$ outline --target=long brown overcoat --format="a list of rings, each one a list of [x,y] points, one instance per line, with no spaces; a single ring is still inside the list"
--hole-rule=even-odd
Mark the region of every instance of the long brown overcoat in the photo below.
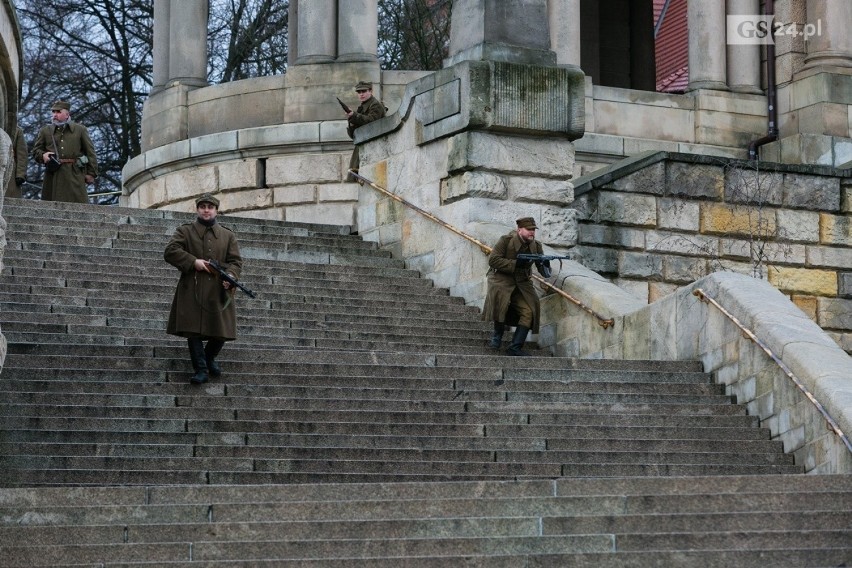
[[[510,307],[510,300],[514,290],[518,289],[534,312],[531,332],[538,333],[540,318],[540,303],[531,279],[532,271],[532,264],[518,269],[516,258],[519,253],[543,254],[542,244],[534,240],[530,243],[524,243],[515,230],[508,234],[501,237],[493,248],[488,260],[490,268],[487,280],[488,284],[482,319],[486,321],[501,322],[514,327],[518,322],[518,315]]]
[[[242,263],[238,242],[233,232],[217,223],[209,228],[197,221],[179,226],[164,251],[164,260],[177,268],[181,274],[172,303],[167,328],[167,333],[184,337],[200,337],[215,338],[227,341],[236,339],[236,310],[234,302],[234,288],[226,292],[218,275],[194,270],[195,259],[217,260],[228,273],[239,279]]]
[[[70,161],[62,164],[59,170],[53,173],[45,171],[42,187],[42,200],[87,203],[89,202],[85,179],[87,174],[97,177],[98,173],[97,160],[93,144],[86,128],[81,124],[70,122],[62,128],[50,124],[42,127],[32,148],[31,155],[36,163],[44,164],[43,157],[44,152],[58,152],[57,158]],[[80,164],[80,156],[85,156],[89,161],[85,164]]]
[[[386,113],[386,109],[382,102],[372,96],[363,103],[359,105],[351,117],[348,118],[347,132],[350,138],[354,138],[354,130],[361,126],[384,117]],[[358,171],[360,162],[358,146],[356,146],[353,151],[350,161],[350,169]]]

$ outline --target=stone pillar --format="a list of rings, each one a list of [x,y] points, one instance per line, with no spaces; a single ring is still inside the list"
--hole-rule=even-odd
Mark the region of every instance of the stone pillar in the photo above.
[[[333,62],[337,53],[336,38],[337,11],[336,13],[336,0],[312,0],[298,4],[298,55],[296,65]]]
[[[558,65],[566,65],[581,66],[581,22],[580,0],[548,0],[548,14],[551,43],[551,48],[556,54]]]
[[[807,52],[804,69],[809,69],[817,67],[852,67],[852,36],[849,32],[852,27],[852,2],[831,0],[807,0],[807,24],[803,30],[807,35],[806,48]]]
[[[378,0],[350,0],[339,4],[338,21],[338,34],[337,61],[345,62],[352,61],[377,61],[378,25]]]
[[[289,4],[288,21],[288,66],[296,65],[296,62],[298,58],[298,12],[299,0],[290,0]]]
[[[154,0],[153,50],[153,86],[152,93],[161,90],[165,85],[169,78],[169,50],[170,6],[171,0]]]
[[[745,93],[762,94],[760,64],[760,45],[727,45],[727,84],[732,91]],[[760,14],[760,0],[727,0],[728,15],[753,15]]]
[[[170,2],[169,35],[169,83],[178,83],[193,86],[207,86],[207,38],[209,7],[208,0],[177,0]]]
[[[727,90],[726,71],[726,26],[725,3],[718,0],[688,0],[689,66],[689,90],[705,89],[720,90]]]
[[[445,63],[445,68],[465,60],[486,60],[537,65],[552,66],[556,64],[556,55],[551,49],[548,18],[547,0],[457,0],[453,3],[449,56]]]

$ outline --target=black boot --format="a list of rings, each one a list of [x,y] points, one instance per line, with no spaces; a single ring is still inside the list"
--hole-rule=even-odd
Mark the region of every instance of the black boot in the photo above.
[[[215,360],[224,345],[224,341],[217,339],[209,339],[204,349],[206,358],[206,363],[210,376],[215,377],[219,377],[222,373],[221,366]]]
[[[203,342],[201,338],[195,337],[193,338],[188,338],[188,344],[193,367],[195,373],[189,382],[195,384],[202,384],[207,382],[209,378]]]
[[[530,328],[518,325],[516,328],[509,348],[507,349],[506,354],[512,356],[530,356],[530,354],[522,350],[522,349]]]
[[[505,329],[505,325],[501,322],[494,322],[494,330],[490,341],[489,346],[494,349],[499,349],[502,344],[502,339]]]

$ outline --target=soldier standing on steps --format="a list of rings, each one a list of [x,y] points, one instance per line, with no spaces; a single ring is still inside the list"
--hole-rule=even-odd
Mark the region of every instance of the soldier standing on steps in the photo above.
[[[218,377],[223,371],[215,360],[225,342],[236,339],[236,311],[234,301],[234,289],[208,266],[208,260],[216,260],[235,280],[239,278],[242,262],[237,239],[233,232],[217,223],[219,200],[209,194],[205,194],[196,199],[197,217],[195,221],[180,226],[175,232],[164,253],[164,260],[177,268],[181,274],[172,303],[166,333],[187,338],[194,374],[191,381],[194,385],[207,382],[209,376]]]
[[[542,254],[543,250],[542,245],[535,240],[536,223],[532,217],[524,217],[516,220],[517,229],[501,237],[493,248],[488,260],[490,268],[487,279],[488,285],[482,320],[494,322],[494,331],[489,345],[496,350],[500,348],[504,331],[507,326],[515,326],[515,332],[506,354],[513,356],[525,356],[530,354],[522,350],[528,331],[538,332],[540,308],[540,304],[531,279],[532,271],[532,262],[516,259],[518,254]]]
[[[356,128],[379,119],[385,116],[387,110],[381,102],[373,96],[373,86],[371,82],[360,81],[355,88],[360,104],[355,111],[350,111],[346,113],[348,123],[347,130],[349,137],[354,139],[354,132]],[[355,145],[350,161],[349,169],[358,172],[360,163],[359,154],[359,149]]]
[[[87,184],[92,184],[98,175],[97,160],[93,144],[85,126],[71,121],[69,102],[57,101],[52,106],[52,122],[41,129],[32,148],[32,158],[38,163],[46,166],[42,189],[42,200],[53,201],[89,203]]]

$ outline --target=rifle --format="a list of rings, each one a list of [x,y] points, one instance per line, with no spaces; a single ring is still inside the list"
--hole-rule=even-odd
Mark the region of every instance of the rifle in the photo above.
[[[352,112],[350,107],[345,104],[339,97],[336,97],[339,103],[343,110],[347,113]]]
[[[232,286],[238,288],[252,298],[256,298],[256,293],[243,285],[235,279],[223,269],[219,262],[213,259],[208,260],[208,265],[218,272],[218,273],[221,278]]]
[[[538,271],[544,278],[549,278],[552,274],[552,273],[549,263],[552,260],[560,260],[560,270],[561,268],[561,260],[571,260],[570,256],[556,255],[543,255],[528,253],[521,253],[516,256],[516,259],[529,262],[535,264]]]
[[[543,255],[527,253],[521,253],[517,255],[516,259],[525,260],[533,263],[544,262],[554,260],[571,260],[571,257],[567,256],[555,255]]]

